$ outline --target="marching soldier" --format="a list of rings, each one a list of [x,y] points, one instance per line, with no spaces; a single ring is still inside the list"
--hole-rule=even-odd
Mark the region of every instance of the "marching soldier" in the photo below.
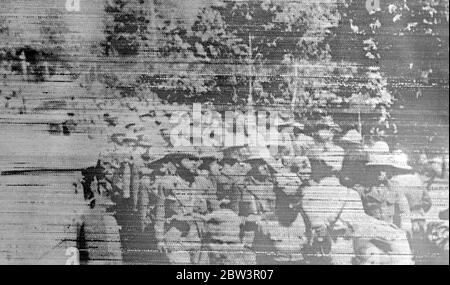
[[[245,221],[247,226],[245,236],[249,236],[251,230],[255,231],[252,249],[256,252],[257,264],[304,264],[302,252],[303,247],[306,242],[306,227],[302,215],[300,215],[300,206],[301,188],[302,182],[297,174],[292,172],[278,161],[271,157],[268,149],[262,148],[250,148],[250,153],[252,153],[247,161],[251,163],[253,167],[249,174],[249,181],[253,181],[253,183],[249,183],[246,189],[253,195],[254,214],[248,216]],[[246,239],[244,243],[248,244],[251,239]],[[251,228],[252,224],[254,229]]]
[[[314,136],[315,136],[316,143],[328,145],[333,143],[334,136],[336,132],[340,131],[339,127],[333,120],[330,116],[326,116],[317,121],[315,125],[316,128]]]
[[[341,144],[345,151],[345,155],[341,172],[340,178],[341,184],[352,189],[355,185],[359,185],[364,182],[365,174],[365,165],[367,162],[367,156],[363,148],[363,139],[360,133],[357,130],[353,129],[347,132],[340,140]]]
[[[399,151],[393,154],[391,167],[393,168],[394,174],[390,181],[391,186],[396,192],[401,193],[406,197],[410,212],[410,217],[408,217],[402,221],[405,225],[403,227],[410,235],[411,246],[415,254],[418,259],[426,254],[427,250],[425,246],[427,240],[426,233],[426,221],[425,214],[430,210],[432,203],[425,184],[422,180],[419,175],[413,172],[412,167],[408,165],[408,159],[407,155]]]
[[[302,181],[293,173],[281,171],[275,174],[276,186],[275,185],[276,199],[275,212],[264,215],[258,223],[258,229],[255,236],[254,249],[256,251],[258,264],[276,264],[283,265],[294,264],[305,264],[303,253],[304,248],[307,243],[307,225],[301,213],[301,192],[300,188]]]
[[[376,246],[389,256],[391,264],[411,264],[411,252],[404,232],[382,221],[377,220],[365,214],[361,199],[356,191],[340,185],[337,174],[342,169],[343,151],[340,147],[325,150],[321,148],[315,149],[310,153],[313,177],[316,184],[303,189],[302,207],[311,229],[309,256],[313,262],[322,262],[334,264],[351,264],[355,262],[355,258],[359,256],[366,260],[367,255],[361,255],[358,251],[366,240]],[[383,240],[388,246],[380,248],[379,244],[373,242],[377,240]]]
[[[404,194],[406,196],[411,213],[412,223],[412,229],[423,230],[424,226],[425,215],[430,209],[432,205],[432,202],[425,185],[418,174],[413,173],[412,167],[408,165],[408,159],[406,154],[399,152],[393,153],[391,167],[393,168],[394,174],[390,182],[393,188],[397,191]]]
[[[298,155],[305,155],[301,153],[308,147],[311,142],[308,137],[300,133],[304,129],[304,125],[295,121],[295,117],[293,113],[287,112],[279,112],[278,116],[275,120],[274,125],[278,128],[279,136],[279,140],[278,144],[279,148],[279,155],[282,157],[290,157]]]
[[[328,143],[327,149],[318,145],[310,151],[308,155],[311,161],[312,173],[312,186],[304,187],[303,192],[302,208],[310,225],[310,240],[306,257],[313,263],[351,264],[353,255],[353,242],[351,238],[352,228],[356,221],[362,217],[364,213],[359,196],[354,190],[341,186],[337,175],[341,169],[344,155],[343,149]]]
[[[261,215],[273,215],[275,211],[275,199],[276,201],[272,169],[271,171],[270,167],[264,160],[263,156],[259,154],[254,154],[244,161],[252,166],[247,174],[244,183],[244,187],[241,188],[239,213],[240,216],[244,217],[243,236],[244,244],[251,249],[256,228],[256,220],[258,220]],[[270,155],[268,150],[266,149],[268,155]]]
[[[159,249],[164,250],[170,263],[173,264],[194,264],[203,263],[204,255],[201,249],[201,241],[204,226],[201,217],[206,211],[206,203],[201,198],[199,186],[195,184],[196,172],[199,162],[199,158],[195,154],[185,152],[169,155],[167,159],[172,160],[176,167],[175,173],[159,177],[155,183],[157,188],[158,198],[155,221],[155,233]]]
[[[219,200],[217,194],[218,179],[221,174],[221,165],[218,163],[222,156],[218,153],[212,153],[201,156],[202,163],[199,167],[199,174],[196,179],[196,183],[203,191],[202,196],[206,200],[208,213],[209,212],[220,209],[221,202]]]
[[[374,218],[402,227],[402,222],[406,223],[410,213],[407,198],[401,191],[396,191],[391,185],[389,181],[392,176],[390,156],[389,154],[371,154],[367,166],[367,174],[368,186],[359,190],[364,207],[366,213]]]
[[[239,215],[240,213],[240,195],[243,191],[244,183],[246,176],[245,174],[249,171],[249,165],[244,162],[246,155],[246,146],[242,144],[235,146],[222,148],[223,158],[219,163],[221,167],[221,174],[218,178],[217,185],[217,195],[219,200],[229,200],[227,207]]]

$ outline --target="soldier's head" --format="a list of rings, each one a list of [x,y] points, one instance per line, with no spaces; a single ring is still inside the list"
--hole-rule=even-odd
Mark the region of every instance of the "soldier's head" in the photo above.
[[[375,143],[370,147],[366,150],[368,155],[368,161],[366,164],[366,172],[368,181],[371,182],[381,183],[386,181],[392,177],[392,169],[391,164],[392,164],[390,151],[389,147],[386,142],[379,141]]]
[[[315,125],[316,130],[316,134],[315,135],[317,140],[321,142],[330,142],[333,140],[335,133],[339,131],[339,126],[335,123],[334,122],[332,118],[328,116],[321,118]]]
[[[296,156],[292,161],[292,163],[290,167],[292,172],[297,174],[302,181],[304,183],[308,181],[311,177],[312,169],[311,167],[311,163],[307,156]]]
[[[383,164],[380,161],[380,164],[370,164],[366,165],[366,178],[368,183],[373,183],[377,184],[384,183],[391,179],[393,175],[393,170],[391,166],[387,162]]]
[[[176,174],[183,178],[184,180],[192,182],[197,174],[198,167],[200,161],[198,156],[193,153],[189,152],[181,152],[177,153],[170,154],[167,159],[175,165],[176,169]]]
[[[355,129],[350,129],[340,140],[340,145],[347,150],[356,149],[361,149],[362,147],[363,138],[361,134]]]
[[[249,164],[251,168],[247,174],[247,176],[250,176],[258,180],[264,180],[272,175],[272,172],[269,165],[264,161],[264,159],[257,157],[253,158],[251,158],[246,160],[245,162]]]
[[[249,164],[244,163],[237,159],[233,158],[223,158],[223,159],[219,161],[219,166],[221,167],[221,171],[224,173],[229,173],[238,174],[247,173],[249,169]]]
[[[219,163],[219,159],[218,158],[213,156],[208,156],[210,157],[201,157],[201,164],[198,169],[201,170],[205,170],[209,172],[211,174],[215,176],[216,176],[220,175],[222,167]]]
[[[432,175],[438,177],[442,177],[444,173],[445,169],[445,165],[443,157],[435,156],[426,161],[426,167]]]
[[[226,147],[222,150],[223,154],[223,159],[221,159],[219,164],[222,168],[222,170],[228,173],[230,172],[237,173],[247,173],[250,169],[250,165],[244,161],[248,155],[247,150],[245,145],[237,145],[239,146]]]

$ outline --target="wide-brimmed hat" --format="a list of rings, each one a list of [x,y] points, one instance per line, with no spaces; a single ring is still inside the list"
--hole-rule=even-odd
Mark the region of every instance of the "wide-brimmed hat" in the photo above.
[[[390,162],[391,160],[391,164],[390,165],[394,168],[400,169],[403,170],[412,170],[412,168],[409,164],[408,166],[408,155],[400,151],[396,151],[391,155]]]
[[[143,148],[147,148],[147,149],[152,147],[154,145],[148,140],[141,140],[139,141],[138,142],[138,146]]]
[[[342,143],[343,142],[357,144],[361,144],[363,140],[363,137],[357,130],[353,129],[349,131],[341,138]]]
[[[141,175],[146,176],[150,176],[153,172],[154,171],[150,168],[146,167],[142,167],[141,169],[140,167],[139,173],[140,171]]]
[[[366,164],[366,166],[392,166],[392,158],[390,154],[373,154],[369,155],[369,160]]]
[[[168,160],[168,155],[166,154],[158,154],[154,156],[153,157],[150,161],[146,163],[148,166],[152,166],[163,163],[164,162]]]
[[[305,127],[305,125],[296,121],[295,118],[294,114],[290,113],[279,112],[276,118],[275,118],[273,122],[274,126],[278,127],[289,126],[295,127],[300,129],[304,129]]]
[[[376,142],[371,146],[365,149],[368,155],[368,162],[365,164],[368,166],[391,166],[392,162],[392,157],[390,151],[389,146],[386,142],[382,141],[377,141],[379,142]]]
[[[239,160],[243,160],[244,159],[248,156],[248,152],[247,145],[241,144],[237,144],[239,145],[229,146],[228,146],[221,148],[221,153],[223,154],[223,158],[234,158]]]
[[[248,147],[248,155],[244,161],[245,162],[263,161],[267,161],[267,160],[272,158],[272,157],[268,148],[267,150],[267,147],[261,146],[250,146],[252,147]]]
[[[369,153],[386,154],[390,152],[390,150],[389,146],[386,142],[382,141],[378,141],[373,144],[373,145],[366,147],[365,151],[366,150]]]
[[[136,133],[132,132],[127,132],[122,138],[122,143],[136,143],[138,141],[138,137],[137,137]]]
[[[316,129],[320,129],[324,128],[329,129],[333,131],[339,132],[341,129],[333,120],[331,116],[325,116],[323,117],[315,123],[315,125]]]

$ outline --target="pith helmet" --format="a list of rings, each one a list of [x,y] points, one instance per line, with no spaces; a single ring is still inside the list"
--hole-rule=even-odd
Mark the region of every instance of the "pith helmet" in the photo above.
[[[361,135],[357,130],[354,129],[349,131],[341,138],[342,143],[343,142],[344,142],[356,144],[361,144],[363,139]]]
[[[390,165],[395,168],[405,170],[412,170],[412,167],[408,165],[408,155],[400,151],[397,152],[394,152],[391,157],[391,163]]]
[[[391,166],[392,162],[392,157],[390,153],[389,147],[387,143],[382,141],[377,142],[367,149],[368,157],[368,161],[367,166]]]
[[[326,128],[337,132],[340,131],[340,127],[334,122],[331,116],[324,116],[326,117],[322,117],[318,122],[317,120],[316,125],[315,123],[317,129]]]

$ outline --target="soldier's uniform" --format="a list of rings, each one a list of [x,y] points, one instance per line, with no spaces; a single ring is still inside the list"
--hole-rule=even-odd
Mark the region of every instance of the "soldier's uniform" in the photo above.
[[[233,172],[227,173],[229,172],[222,171],[221,175],[217,179],[217,194],[218,200],[224,200],[226,199],[230,201],[227,207],[232,210],[239,215],[240,196],[241,190],[244,186],[244,176],[237,172]]]
[[[240,239],[241,220],[236,213],[228,209],[220,209],[206,216],[206,249],[208,253],[209,260],[209,264],[216,265],[254,265],[256,262],[254,253],[249,249],[244,246]]]
[[[206,202],[203,198],[202,188],[197,182],[189,183],[176,174],[168,174],[158,178],[155,183],[158,198],[157,199],[155,215],[155,237],[159,244],[166,252],[167,258],[171,264],[193,264],[204,263],[205,256],[202,251],[202,236],[204,225],[199,215],[206,213]]]
[[[345,150],[345,156],[343,162],[342,169],[340,175],[340,180],[342,185],[352,188],[356,185],[363,183],[365,176],[365,165],[367,162],[368,157],[362,146],[363,139],[360,133],[356,130],[351,130],[345,134],[340,140],[343,145]]]
[[[293,145],[294,155],[297,156],[304,156],[315,144],[314,138],[310,136],[301,133],[295,137],[294,138]]]
[[[311,231],[318,241],[316,250],[313,254],[323,255],[324,259],[331,259],[331,264],[351,264],[354,256],[353,239],[353,230],[356,225],[367,222],[367,217],[364,212],[363,206],[360,198],[357,192],[351,189],[340,185],[338,177],[328,177],[321,180],[317,185],[305,187],[303,193],[302,207],[308,219],[311,226]],[[319,243],[324,242],[324,244]]]
[[[266,177],[263,181],[259,180],[252,176],[248,176],[245,180],[244,184],[245,186],[242,190],[240,198],[241,203],[240,210],[240,216],[247,216],[251,214],[257,215],[270,212],[274,213],[275,203],[274,183],[270,177]]]
[[[414,265],[413,257],[407,236],[405,232],[393,225],[371,217],[367,217],[366,223],[361,223],[355,228],[354,239],[355,258],[352,264],[358,264],[362,265],[366,264],[387,265]]]
[[[393,177],[390,181],[392,185],[392,187],[396,192],[403,193],[407,200],[407,207],[409,203],[410,216],[408,221],[404,221],[405,225],[404,227],[410,235],[410,240],[411,246],[418,262],[427,255],[429,250],[425,245],[428,242],[426,233],[427,229],[425,213],[426,214],[432,206],[432,202],[425,184],[417,174],[405,174]]]
[[[412,259],[411,250],[405,232],[393,225],[366,215],[359,194],[354,190],[340,185],[337,177],[329,177],[321,180],[319,184],[305,188],[303,191],[304,196],[302,206],[305,213],[311,225],[312,231],[322,232],[325,227],[325,232],[329,235],[328,239],[331,243],[331,246],[321,246],[322,250],[319,254],[324,254],[324,257],[329,258],[332,264],[351,264],[355,262],[355,257],[368,254],[366,250],[375,247],[385,255],[382,259],[376,260],[377,264],[387,263],[390,264],[412,264]],[[372,262],[366,256],[361,263]],[[319,234],[319,238],[326,240],[327,237]],[[360,255],[361,247],[366,253]],[[371,247],[364,247],[370,242]]]
[[[221,175],[217,179],[217,196],[219,200],[228,199],[230,202],[228,206],[233,211],[238,214],[240,213],[241,197],[241,193],[244,193],[245,189],[245,184],[246,174],[249,169],[246,168],[242,162],[246,154],[246,149],[244,144],[236,146],[230,147],[222,148],[223,156],[222,164],[228,164],[226,160],[231,160],[234,165],[230,168],[222,168]],[[241,164],[236,168],[236,163]]]
[[[392,187],[383,184],[376,186],[371,186],[364,189],[360,189],[360,194],[366,214],[367,214],[377,219],[390,223],[395,224],[399,227],[401,226],[399,218],[402,215],[407,215],[409,211],[408,203],[405,196],[401,193],[392,189]]]
[[[273,210],[262,213],[255,236],[253,247],[257,255],[257,264],[304,264],[303,249],[307,241],[307,226],[299,210],[300,196],[302,182],[298,176],[294,173],[289,172],[288,168],[279,167],[275,164],[270,163],[273,172],[270,180],[273,184],[273,192],[276,198],[275,205]]]
[[[305,263],[302,251],[304,246],[307,242],[306,227],[302,216],[299,214],[294,222],[289,225],[282,225],[275,215],[266,216],[264,220],[260,221],[258,229],[255,235],[254,245],[253,248],[256,253],[256,260],[257,264],[280,265],[304,264]]]
[[[245,221],[243,229],[243,241],[247,247],[251,249],[255,233],[256,225],[253,219],[259,216],[275,212],[275,201],[276,199],[274,189],[274,183],[270,176],[262,177],[257,178],[250,174],[244,181],[244,185],[241,189],[239,200],[240,205],[239,208],[239,216],[245,217]]]
[[[412,218],[420,219],[424,219],[425,213],[428,212],[432,205],[432,202],[424,183],[418,175],[414,174],[407,174],[403,175],[399,175],[395,176],[390,180],[391,186],[396,191],[405,195],[411,212]]]
[[[361,196],[366,213],[374,218],[402,227],[402,223],[409,222],[404,220],[406,216],[409,220],[410,213],[407,199],[403,191],[394,188],[389,180],[389,174],[392,168],[392,156],[389,152],[389,147],[384,142],[377,142],[369,151],[367,166],[367,178],[366,186],[355,187]]]

